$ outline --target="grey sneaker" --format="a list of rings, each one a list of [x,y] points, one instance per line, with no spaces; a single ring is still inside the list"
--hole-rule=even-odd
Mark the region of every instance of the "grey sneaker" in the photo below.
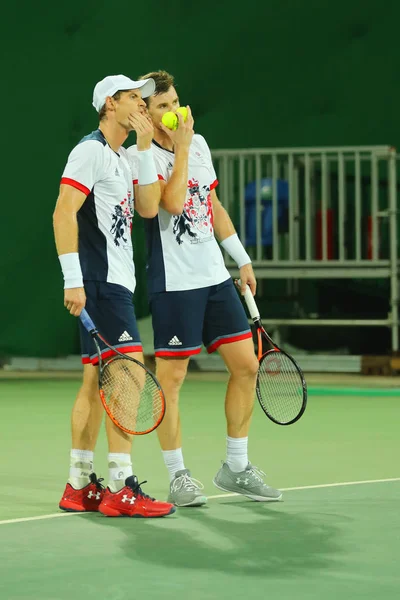
[[[280,501],[282,497],[282,492],[265,484],[262,478],[266,474],[249,463],[244,471],[238,473],[232,472],[227,463],[223,463],[220,469],[213,480],[214,485],[218,488],[225,491],[233,492],[244,495],[256,501]]]
[[[176,506],[180,507],[191,506],[200,506],[207,503],[207,497],[201,493],[201,490],[205,488],[201,482],[191,477],[190,471],[186,469],[176,472],[174,479],[170,482],[170,492],[168,498],[168,502],[172,503]]]

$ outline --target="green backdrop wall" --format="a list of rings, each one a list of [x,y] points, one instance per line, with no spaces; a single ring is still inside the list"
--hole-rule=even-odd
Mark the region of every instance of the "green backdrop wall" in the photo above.
[[[77,325],[62,306],[62,282],[52,234],[52,214],[58,191],[59,180],[69,152],[82,136],[97,127],[96,114],[90,103],[94,84],[107,74],[122,73],[135,77],[149,70],[164,68],[175,74],[182,102],[191,104],[196,121],[195,129],[205,135],[212,148],[362,144],[400,144],[400,52],[397,40],[400,11],[399,0],[335,0],[258,0],[250,2],[170,0],[169,4],[155,0],[145,3],[71,0],[67,3],[33,3],[24,1],[2,7],[1,65],[3,170],[1,204],[0,301],[0,354],[54,356],[77,352]],[[146,314],[147,302],[144,292],[144,244],[140,222],[135,223],[134,242],[139,271],[139,287],[143,292],[136,300],[138,316]]]

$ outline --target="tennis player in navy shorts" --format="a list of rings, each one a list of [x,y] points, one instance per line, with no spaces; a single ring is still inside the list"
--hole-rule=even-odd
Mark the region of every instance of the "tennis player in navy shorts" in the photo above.
[[[163,422],[157,430],[164,458],[170,477],[169,501],[178,506],[198,506],[206,502],[202,484],[192,476],[183,459],[179,410],[179,392],[186,375],[190,357],[199,353],[204,345],[210,353],[218,350],[230,374],[225,401],[227,425],[227,456],[213,481],[218,488],[239,493],[261,501],[280,500],[282,493],[264,483],[263,473],[248,461],[248,435],[253,407],[258,363],[254,351],[252,336],[244,309],[225,264],[216,237],[227,252],[238,264],[243,292],[247,283],[255,295],[256,283],[250,258],[239,240],[231,220],[219,201],[216,192],[218,183],[206,139],[193,131],[193,118],[189,106],[187,121],[178,112],[179,125],[176,131],[168,130],[161,122],[163,114],[168,111],[177,112],[179,101],[172,76],[163,70],[146,75],[140,79],[155,79],[156,92],[145,100],[154,126],[153,150],[161,187],[161,201],[157,216],[146,221],[148,252],[148,283],[158,378],[166,395],[167,411]],[[134,161],[138,161],[138,148],[134,146],[127,150]]]
[[[151,144],[153,129],[143,98],[153,93],[155,86],[153,79],[134,81],[123,75],[107,76],[94,87],[93,105],[99,114],[99,127],[80,141],[70,154],[62,176],[59,196],[53,217],[56,245],[64,277],[64,304],[71,314],[78,318],[84,306],[101,333],[109,343],[138,360],[143,360],[142,348],[134,314],[132,298],[136,285],[131,236],[131,226],[135,208],[140,215],[146,218],[156,216],[160,199],[160,188]],[[143,493],[133,472],[131,457],[132,438],[114,425],[107,416],[106,423],[109,451],[108,457],[109,473],[107,490],[96,476],[93,469],[94,451],[103,415],[103,408],[99,397],[97,357],[91,336],[80,325],[83,369],[83,383],[78,393],[72,413],[72,443],[69,478],[59,505],[62,510],[73,512],[99,511],[107,516],[156,517],[171,514],[175,509],[171,503],[159,502]],[[133,162],[122,145],[133,129],[137,136],[137,160]],[[104,359],[111,354],[108,349],[101,354]]]

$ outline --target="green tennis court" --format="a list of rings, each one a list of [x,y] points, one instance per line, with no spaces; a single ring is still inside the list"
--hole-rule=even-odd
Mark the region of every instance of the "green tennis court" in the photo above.
[[[387,388],[311,386],[308,409],[303,419],[291,427],[278,427],[267,420],[256,405],[250,440],[250,460],[266,472],[272,485],[286,489],[283,503],[263,504],[221,493],[210,482],[225,454],[225,430],[223,409],[224,381],[211,381],[203,373],[186,382],[182,395],[185,461],[195,477],[201,480],[210,499],[206,508],[181,509],[173,516],[162,520],[108,519],[97,514],[65,515],[56,508],[67,478],[70,439],[69,418],[73,399],[79,385],[79,380],[0,380],[1,432],[4,451],[0,458],[1,479],[0,512],[0,598],[54,600],[103,598],[113,600],[142,596],[150,598],[195,598],[274,597],[280,599],[399,598],[400,527],[399,522],[400,489],[399,454],[400,390],[396,387]],[[134,441],[133,467],[140,480],[147,479],[144,491],[161,498],[166,497],[168,480],[155,433]],[[96,473],[107,476],[105,435],[103,431],[95,456]]]

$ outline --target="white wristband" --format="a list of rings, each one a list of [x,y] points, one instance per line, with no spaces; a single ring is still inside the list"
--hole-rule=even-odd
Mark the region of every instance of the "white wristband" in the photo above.
[[[251,259],[239,239],[237,234],[234,234],[229,237],[225,239],[221,242],[221,245],[224,249],[237,264],[238,267],[240,268],[245,265],[251,263]]]
[[[79,253],[69,253],[58,256],[60,262],[64,278],[64,289],[83,287],[83,279],[79,257]]]
[[[140,185],[148,185],[154,183],[158,180],[158,176],[156,166],[154,160],[152,149],[150,149],[143,151],[138,151],[139,164],[138,183]]]

